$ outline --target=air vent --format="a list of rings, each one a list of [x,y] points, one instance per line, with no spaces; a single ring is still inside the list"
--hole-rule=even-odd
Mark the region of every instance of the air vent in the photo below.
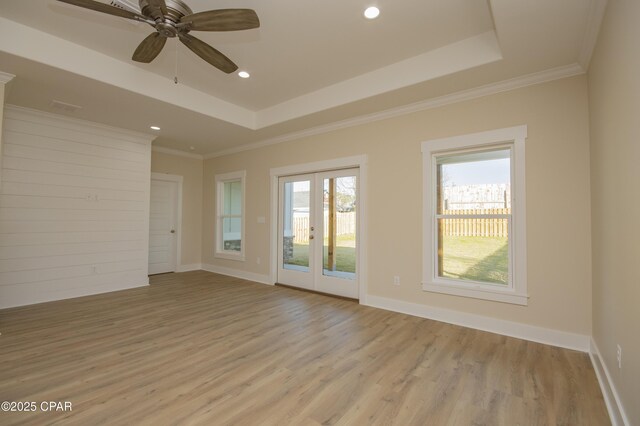
[[[121,9],[130,11],[136,13],[141,13],[140,10],[138,3],[136,1],[126,0],[111,0],[110,5]]]
[[[52,100],[50,103],[51,108],[60,112],[73,113],[82,108],[83,107],[67,103],[56,100]]]

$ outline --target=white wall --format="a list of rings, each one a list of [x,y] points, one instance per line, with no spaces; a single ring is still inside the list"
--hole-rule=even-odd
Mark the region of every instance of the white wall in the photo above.
[[[3,131],[2,176],[0,192],[0,308],[10,307],[147,285],[148,238],[151,137],[109,127],[39,112],[8,106],[5,110]]]

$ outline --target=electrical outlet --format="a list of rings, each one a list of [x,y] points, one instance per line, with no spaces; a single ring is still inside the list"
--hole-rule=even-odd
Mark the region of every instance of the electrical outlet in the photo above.
[[[393,284],[397,286],[401,285],[400,284],[400,277],[396,275],[396,276],[393,277]]]
[[[620,345],[618,343],[617,348],[617,356],[618,368],[621,369],[622,367],[622,349]]]

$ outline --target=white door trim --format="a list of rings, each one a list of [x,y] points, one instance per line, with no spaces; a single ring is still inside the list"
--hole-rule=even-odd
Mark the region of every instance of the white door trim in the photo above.
[[[280,177],[297,174],[313,173],[346,168],[359,168],[359,203],[360,215],[357,227],[357,238],[358,256],[357,260],[359,283],[359,304],[366,304],[367,292],[367,236],[367,167],[368,159],[367,155],[354,156],[287,166],[270,169],[271,184],[270,191],[271,196],[270,207],[271,224],[270,229],[270,284],[274,285],[277,281],[278,259],[278,194],[279,190],[278,181]]]
[[[176,240],[176,247],[175,272],[179,271],[182,265],[181,262],[181,251],[182,229],[182,214],[183,202],[182,198],[183,188],[183,176],[151,172],[151,180],[175,182],[178,189],[177,193],[176,220],[176,231],[177,235]]]

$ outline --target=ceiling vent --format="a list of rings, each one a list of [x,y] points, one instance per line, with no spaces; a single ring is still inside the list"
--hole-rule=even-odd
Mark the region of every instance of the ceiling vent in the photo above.
[[[50,107],[55,110],[61,112],[69,113],[73,113],[82,108],[83,107],[67,103],[56,100],[52,100],[50,103]]]
[[[130,0],[111,0],[110,5],[121,9],[128,10],[128,11],[140,14],[141,13],[138,2]]]

